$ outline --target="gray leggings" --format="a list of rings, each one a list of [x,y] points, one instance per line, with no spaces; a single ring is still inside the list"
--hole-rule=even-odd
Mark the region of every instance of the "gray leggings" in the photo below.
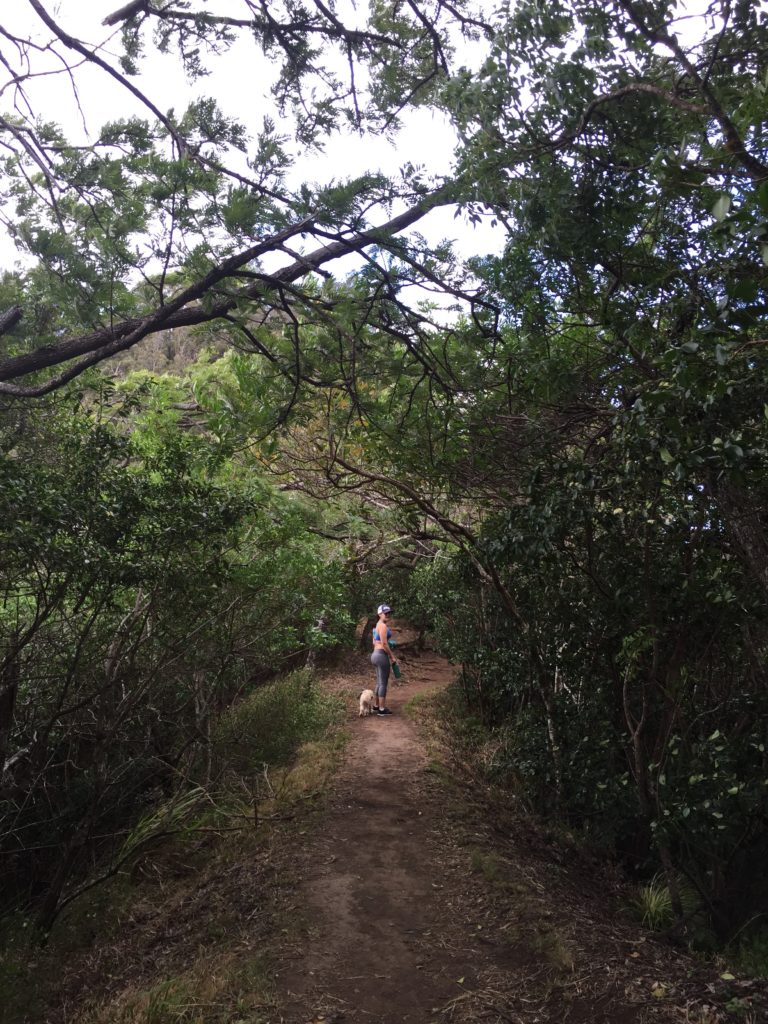
[[[387,654],[384,650],[378,649],[373,651],[370,661],[376,670],[376,680],[375,695],[381,698],[386,698],[389,675],[390,675],[390,660]]]

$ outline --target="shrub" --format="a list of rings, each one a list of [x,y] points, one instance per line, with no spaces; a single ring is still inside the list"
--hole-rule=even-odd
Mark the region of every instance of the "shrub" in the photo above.
[[[218,724],[213,739],[214,762],[222,770],[232,770],[247,777],[265,765],[276,766],[287,764],[300,745],[321,735],[335,717],[337,702],[320,691],[308,670],[298,670],[279,680],[260,687],[226,712]]]

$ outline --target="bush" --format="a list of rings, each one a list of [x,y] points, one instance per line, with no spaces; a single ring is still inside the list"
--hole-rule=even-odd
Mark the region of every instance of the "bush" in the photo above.
[[[275,682],[260,687],[226,712],[218,724],[213,739],[213,757],[220,770],[232,770],[247,777],[265,765],[278,766],[288,763],[302,743],[318,738],[334,719],[337,711],[337,702],[319,691],[309,670],[298,670]]]
[[[728,949],[733,966],[741,973],[754,977],[768,978],[768,927],[764,926]]]

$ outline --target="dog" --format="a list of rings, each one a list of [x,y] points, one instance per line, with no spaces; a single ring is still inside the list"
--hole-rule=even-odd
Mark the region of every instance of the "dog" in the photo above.
[[[359,717],[367,716],[372,714],[372,703],[375,695],[371,689],[366,689],[362,691],[359,700]]]

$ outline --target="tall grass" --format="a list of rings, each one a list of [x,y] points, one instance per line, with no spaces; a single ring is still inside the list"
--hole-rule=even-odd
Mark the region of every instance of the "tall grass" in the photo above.
[[[279,680],[261,687],[250,694],[224,714],[218,724],[212,739],[214,764],[222,771],[233,771],[245,776],[260,770],[266,765],[275,767],[287,764],[302,744],[318,738],[339,715],[339,701],[321,692],[309,670],[299,670]]]

